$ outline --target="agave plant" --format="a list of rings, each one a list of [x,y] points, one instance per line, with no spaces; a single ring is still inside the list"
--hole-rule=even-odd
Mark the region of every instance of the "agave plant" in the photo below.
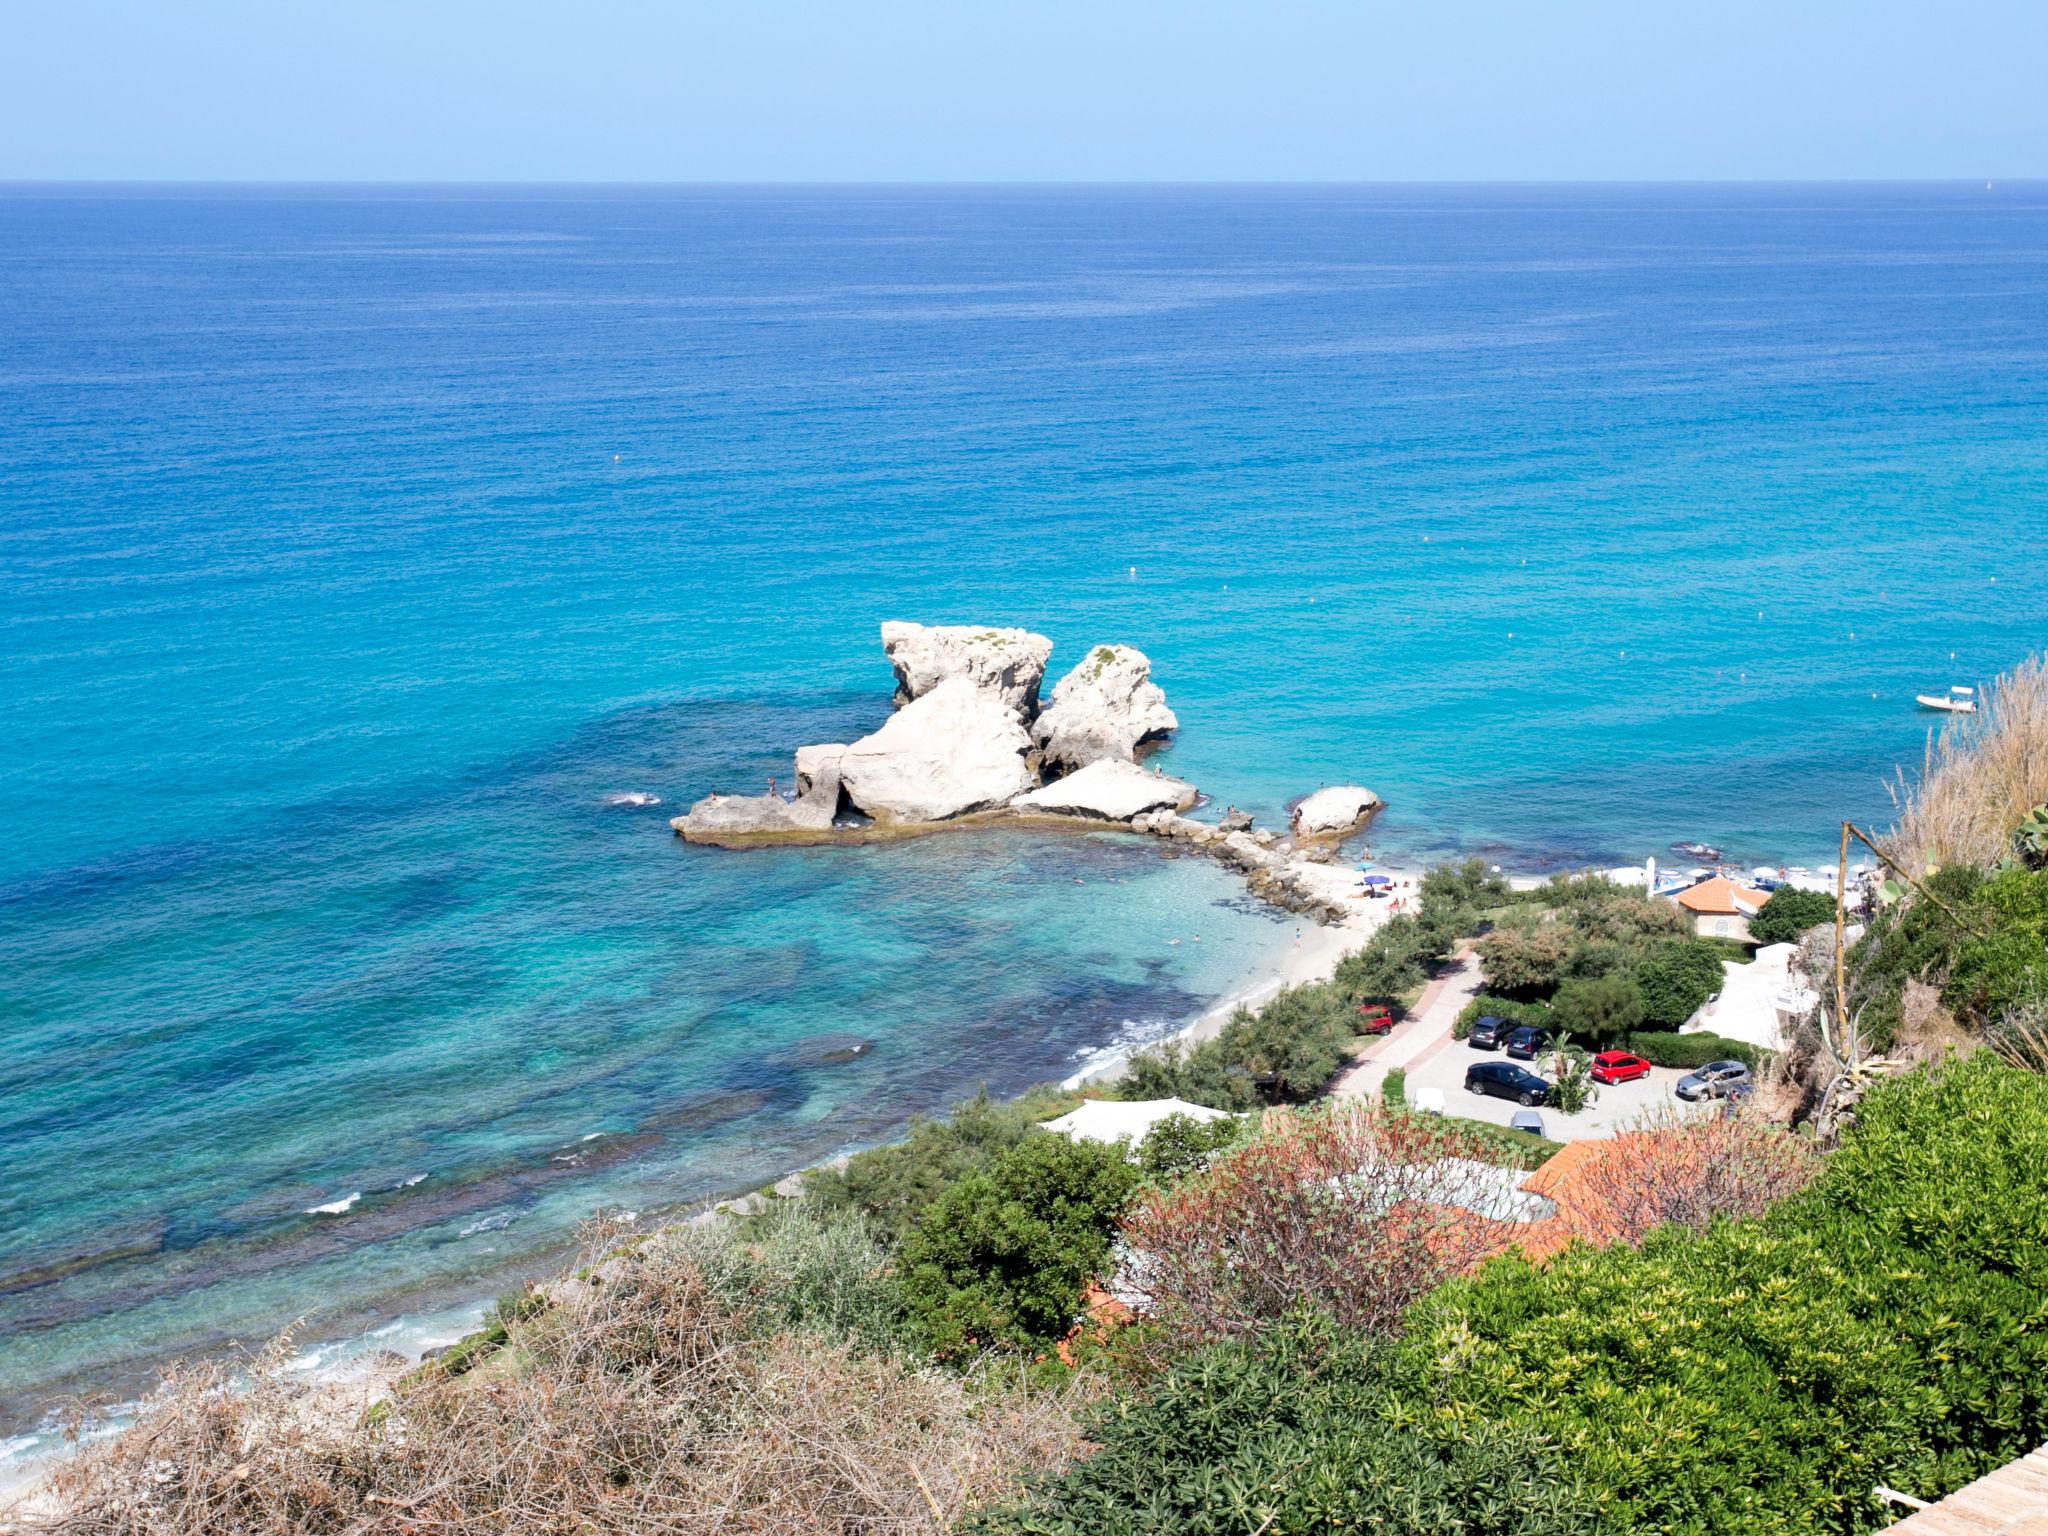
[[[2048,865],[2048,802],[2033,807],[2012,834],[2013,851],[2020,861],[2031,867],[2039,868]]]

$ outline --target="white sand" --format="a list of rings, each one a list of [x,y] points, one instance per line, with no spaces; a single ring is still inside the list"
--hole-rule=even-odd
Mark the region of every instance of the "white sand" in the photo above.
[[[1360,874],[1342,866],[1301,865],[1353,912],[1346,922],[1324,927],[1304,917],[1296,918],[1298,938],[1270,965],[1188,1024],[1160,1038],[1101,1059],[1063,1082],[1068,1088],[1111,1083],[1122,1075],[1132,1054],[1170,1040],[1187,1046],[1215,1037],[1239,1007],[1255,1008],[1286,987],[1329,979],[1343,957],[1357,950],[1391,917],[1397,900],[1405,911],[1413,910],[1422,871],[1378,870],[1396,880],[1392,896],[1373,898],[1360,896]]]

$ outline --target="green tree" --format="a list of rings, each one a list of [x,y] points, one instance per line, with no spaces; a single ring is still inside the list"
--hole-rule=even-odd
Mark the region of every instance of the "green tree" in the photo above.
[[[1245,1133],[1249,1121],[1235,1116],[1204,1121],[1185,1114],[1172,1114],[1154,1123],[1138,1150],[1139,1167],[1147,1179],[1156,1184],[1168,1184],[1206,1167],[1218,1154],[1237,1143]]]
[[[1635,982],[1626,976],[1610,975],[1564,982],[1552,999],[1551,1011],[1558,1027],[1602,1047],[1618,1041],[1641,1022],[1643,1015],[1642,999]]]
[[[1719,953],[1712,945],[1698,938],[1665,940],[1653,946],[1635,968],[1634,983],[1641,997],[1641,1021],[1653,1026],[1674,1029],[1685,1022],[1725,984],[1725,973]]]
[[[943,1360],[962,1360],[988,1348],[1030,1349],[1062,1338],[1080,1310],[1083,1287],[1106,1265],[1116,1224],[1141,1178],[1122,1148],[1041,1131],[1022,1139],[983,1170],[963,1177],[936,1200],[898,1251],[906,1308],[924,1344]]]
[[[1565,975],[1565,967],[1576,944],[1571,928],[1559,921],[1540,921],[1521,926],[1505,926],[1497,928],[1478,943],[1482,972],[1489,991],[1519,998],[1543,996],[1555,991]]]
[[[1775,890],[1749,924],[1750,935],[1760,944],[1794,942],[1813,927],[1832,922],[1835,914],[1835,899],[1829,893],[1799,889],[1786,884]]]

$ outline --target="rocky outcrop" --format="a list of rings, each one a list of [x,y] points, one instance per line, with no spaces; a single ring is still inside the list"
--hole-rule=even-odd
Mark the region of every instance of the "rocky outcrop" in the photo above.
[[[797,749],[794,762],[795,785],[800,795],[808,792],[820,775],[829,772],[836,776],[847,746],[835,743],[804,746]]]
[[[1060,680],[1032,729],[1048,767],[1069,772],[1103,760],[1134,762],[1139,746],[1163,739],[1179,725],[1161,690],[1150,678],[1148,657],[1131,646],[1097,645]]]
[[[885,621],[881,626],[882,644],[896,674],[895,704],[900,710],[951,679],[964,676],[979,690],[997,694],[1020,721],[1027,721],[1037,713],[1040,687],[1052,647],[1047,638],[1021,629],[974,626],[928,626],[902,621]]]
[[[979,687],[968,675],[955,675],[916,697],[873,734],[849,745],[839,759],[840,781],[850,804],[883,826],[941,821],[1005,805],[1036,782],[1024,759],[1031,739],[1001,691]]]
[[[1324,787],[1300,800],[1293,814],[1293,831],[1297,838],[1340,838],[1364,824],[1382,806],[1379,797],[1369,789],[1354,785]]]
[[[735,846],[764,841],[811,839],[831,831],[841,803],[841,783],[838,759],[813,759],[809,778],[799,775],[802,792],[792,800],[777,795],[741,796],[710,795],[694,804],[688,812],[671,820],[671,828],[688,842]]]
[[[1181,812],[1193,805],[1198,795],[1192,784],[1150,773],[1132,763],[1102,759],[1048,785],[1018,796],[1011,805],[1019,813],[1071,816],[1123,823],[1157,811]]]

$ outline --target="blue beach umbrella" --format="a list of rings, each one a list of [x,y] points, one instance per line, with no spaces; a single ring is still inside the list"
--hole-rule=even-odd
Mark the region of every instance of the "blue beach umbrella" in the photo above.
[[[1389,877],[1382,874],[1370,874],[1364,877],[1363,883],[1368,887],[1389,887],[1395,882]]]

